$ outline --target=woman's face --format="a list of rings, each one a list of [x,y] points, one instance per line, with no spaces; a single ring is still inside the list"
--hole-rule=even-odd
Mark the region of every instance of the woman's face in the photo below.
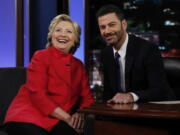
[[[63,51],[65,53],[69,53],[70,49],[75,45],[75,32],[73,27],[71,23],[67,21],[62,21],[58,23],[54,29],[53,33],[52,34],[52,45],[59,50]]]

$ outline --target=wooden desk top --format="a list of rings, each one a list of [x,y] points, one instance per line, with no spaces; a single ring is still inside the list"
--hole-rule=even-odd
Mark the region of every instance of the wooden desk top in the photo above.
[[[126,117],[143,118],[157,118],[174,119],[180,119],[180,104],[162,104],[146,103],[142,103],[124,104],[112,104],[100,103],[96,103],[91,106],[86,108],[80,109],[79,112],[87,114],[101,115],[106,116]]]

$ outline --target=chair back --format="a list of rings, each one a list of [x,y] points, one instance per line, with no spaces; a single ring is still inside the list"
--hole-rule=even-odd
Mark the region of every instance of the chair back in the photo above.
[[[25,84],[26,76],[26,68],[22,67],[14,67],[10,68],[0,68],[0,127],[3,123],[3,121],[7,110],[12,100],[16,95],[20,87],[24,82]]]

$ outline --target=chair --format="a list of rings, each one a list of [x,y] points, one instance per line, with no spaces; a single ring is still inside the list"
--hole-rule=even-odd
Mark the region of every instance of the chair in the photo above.
[[[11,68],[0,68],[0,135],[7,135],[3,130],[3,121],[7,110],[12,100],[16,95],[20,87],[24,82],[25,84],[26,76],[26,68],[22,67],[13,67]]]
[[[177,100],[180,100],[180,58],[168,57],[164,58],[163,59],[164,65],[167,77],[169,84],[173,90],[173,91],[175,94]]]

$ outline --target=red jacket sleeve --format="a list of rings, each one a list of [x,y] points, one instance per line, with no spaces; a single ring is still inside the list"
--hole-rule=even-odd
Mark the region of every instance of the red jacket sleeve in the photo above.
[[[45,115],[49,115],[57,106],[56,104],[52,102],[48,96],[47,92],[48,84],[48,58],[47,54],[42,53],[41,51],[37,51],[34,55],[28,68],[27,73],[27,86],[29,94],[30,99],[32,103],[41,113]]]

